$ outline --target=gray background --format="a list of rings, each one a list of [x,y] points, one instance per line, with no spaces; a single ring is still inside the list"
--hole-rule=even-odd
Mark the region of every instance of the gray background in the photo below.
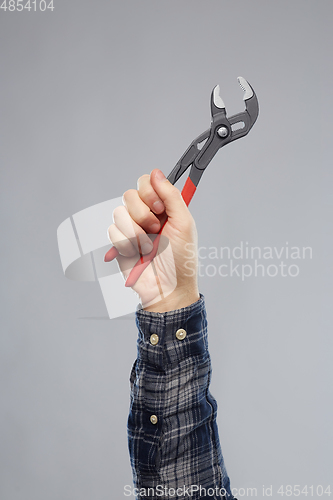
[[[233,487],[257,487],[260,499],[262,486],[273,486],[275,492],[280,485],[328,485],[332,478],[332,336],[331,332],[332,276],[331,249],[332,245],[331,146],[332,114],[332,1],[160,1],[54,0],[54,12],[0,12],[1,214],[1,436],[0,499],[5,500],[103,500],[124,497],[123,488],[132,481],[127,449],[126,424],[129,400],[129,372],[136,354],[136,329],[132,318],[109,320],[98,284],[74,282],[63,277],[55,233],[60,222],[78,211],[119,195],[135,184],[138,177],[158,166],[167,174],[193,138],[208,127],[210,119],[209,101],[211,89],[219,82],[229,115],[242,110],[244,101],[235,77],[242,75],[254,86],[260,101],[259,120],[248,137],[225,148],[213,160],[190,207],[197,222],[201,246],[236,246],[242,241],[261,246],[312,246],[314,258],[300,261],[300,274],[295,278],[200,278],[200,289],[207,301],[213,372],[212,391],[219,404],[219,425],[223,452]]]

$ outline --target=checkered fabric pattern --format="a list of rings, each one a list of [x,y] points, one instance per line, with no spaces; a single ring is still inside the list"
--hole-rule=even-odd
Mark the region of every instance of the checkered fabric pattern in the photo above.
[[[131,388],[130,411],[128,421],[128,440],[134,485],[140,492],[137,498],[148,498],[152,500],[188,499],[195,500],[233,498],[230,489],[230,483],[224,463],[219,440],[216,420],[217,404],[209,390],[211,375],[211,363],[208,347],[206,312],[203,295],[197,302],[185,308],[164,313],[157,313],[140,310],[136,312],[136,321],[139,332],[138,341],[138,355],[131,372],[130,381]],[[180,341],[175,333],[180,329],[186,330],[186,336]]]

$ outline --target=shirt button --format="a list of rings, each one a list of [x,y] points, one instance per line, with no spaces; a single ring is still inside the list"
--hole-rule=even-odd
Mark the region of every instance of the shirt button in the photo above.
[[[156,423],[157,425],[158,419],[156,415],[155,415],[151,415],[150,418],[151,423],[155,425]]]
[[[158,335],[156,334],[152,334],[150,337],[150,342],[152,345],[156,345],[158,343],[159,339]]]
[[[176,333],[176,336],[178,340],[182,340],[186,338],[187,332],[183,329],[178,329]]]

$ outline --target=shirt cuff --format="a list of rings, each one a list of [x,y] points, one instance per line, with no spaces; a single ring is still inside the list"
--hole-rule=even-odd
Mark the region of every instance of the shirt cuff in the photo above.
[[[204,297],[200,293],[200,299],[191,305],[181,309],[160,313],[147,311],[142,309],[136,311],[136,322],[138,329],[138,358],[144,362],[162,369],[171,364],[178,363],[186,358],[196,356],[201,357],[208,354],[207,321]]]

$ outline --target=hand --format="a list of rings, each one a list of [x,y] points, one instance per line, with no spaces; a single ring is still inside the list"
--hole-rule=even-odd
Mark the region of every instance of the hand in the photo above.
[[[194,220],[183,199],[179,190],[168,181],[160,170],[156,169],[149,175],[144,175],[138,179],[137,190],[131,189],[125,192],[123,196],[124,206],[117,207],[113,213],[114,223],[108,229],[110,240],[119,252],[118,263],[123,274],[126,279],[134,265],[142,254],[149,254],[152,248],[152,238],[158,233],[165,220],[158,252],[152,263],[147,267],[133,287],[140,297],[143,306],[146,310],[160,312],[177,309],[188,306],[199,299],[197,280],[197,234]],[[163,250],[166,241],[169,245]]]

